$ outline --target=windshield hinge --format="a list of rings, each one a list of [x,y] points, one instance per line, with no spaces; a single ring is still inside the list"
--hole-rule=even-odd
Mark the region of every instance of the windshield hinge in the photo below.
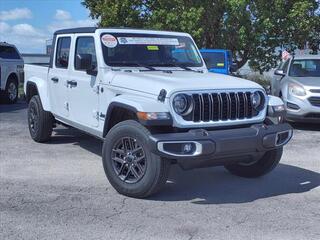
[[[95,86],[93,91],[97,94],[99,94],[100,90],[100,86],[98,84],[96,87]]]

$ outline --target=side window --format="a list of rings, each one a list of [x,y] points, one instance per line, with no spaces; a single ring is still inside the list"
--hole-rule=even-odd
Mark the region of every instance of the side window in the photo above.
[[[282,69],[285,74],[286,74],[288,70],[290,60],[288,60],[283,64]]]
[[[0,46],[0,58],[7,59],[20,59],[20,57],[18,53],[14,47],[6,46]]]
[[[67,69],[68,67],[69,56],[71,39],[70,37],[62,37],[58,38],[58,40],[56,53],[56,57],[55,64],[57,68],[63,68]]]
[[[92,69],[95,69],[97,66],[97,61],[95,47],[94,38],[92,37],[78,37],[76,43],[75,56],[75,60],[74,64],[75,70],[85,70],[89,67],[86,65],[90,64],[92,66],[88,66]]]

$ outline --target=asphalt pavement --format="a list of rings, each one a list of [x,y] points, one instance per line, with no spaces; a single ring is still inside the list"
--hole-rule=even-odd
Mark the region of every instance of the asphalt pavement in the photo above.
[[[228,240],[247,239],[316,240],[320,238],[320,125],[301,124],[295,126],[294,137],[285,149],[281,164],[270,174],[258,179],[246,179],[233,176],[221,167],[184,171],[175,166],[171,170],[169,179],[162,192],[148,199],[143,200],[128,198],[118,194],[111,186],[105,176],[101,160],[101,141],[73,129],[57,128],[50,143],[40,144],[32,141],[28,132],[25,103],[19,103],[14,105],[0,105],[0,239],[6,240],[17,239],[83,239],[87,240],[92,239],[211,239]]]

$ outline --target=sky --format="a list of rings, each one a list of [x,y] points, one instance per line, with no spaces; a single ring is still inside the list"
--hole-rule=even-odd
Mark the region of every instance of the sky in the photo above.
[[[95,26],[98,20],[92,20],[89,16],[89,12],[85,7],[81,5],[81,0],[0,0],[0,42],[4,41],[11,44],[15,44],[21,53],[45,53],[46,45],[46,40],[52,39],[52,35],[55,30],[66,28]]]

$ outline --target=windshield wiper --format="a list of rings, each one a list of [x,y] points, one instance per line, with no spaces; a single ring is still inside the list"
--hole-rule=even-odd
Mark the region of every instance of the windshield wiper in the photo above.
[[[186,71],[190,71],[199,73],[203,73],[203,71],[199,70],[195,70],[189,67],[185,66],[172,62],[166,64],[164,65],[170,66],[177,67],[182,69]]]
[[[153,67],[145,64],[143,64],[138,62],[134,62],[120,61],[116,61],[112,62],[112,65],[117,65],[120,66],[118,65],[125,67],[142,67],[146,68],[151,71],[156,71],[158,70]],[[115,67],[117,66],[113,66]]]

